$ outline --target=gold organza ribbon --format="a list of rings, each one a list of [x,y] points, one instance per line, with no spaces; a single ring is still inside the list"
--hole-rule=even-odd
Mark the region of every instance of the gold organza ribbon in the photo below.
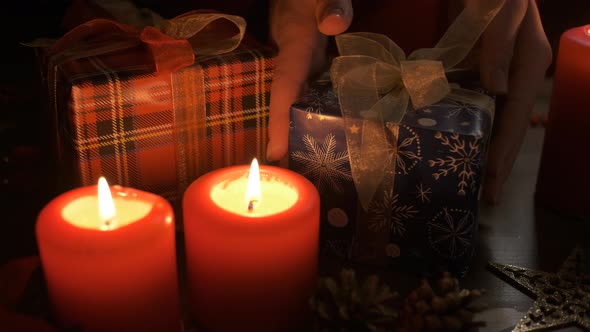
[[[483,1],[469,1],[466,7],[449,28],[434,48],[419,49],[406,56],[400,47],[384,35],[371,33],[349,33],[335,37],[340,55],[333,60],[331,68],[331,78],[337,90],[346,130],[346,137],[353,178],[361,204],[366,211],[374,194],[386,174],[395,177],[396,153],[386,140],[385,123],[399,124],[406,112],[410,101],[415,110],[437,102],[446,97],[493,109],[490,98],[474,91],[450,87],[445,74],[457,70],[456,66],[464,60],[488,25],[499,11],[506,0],[485,0]],[[394,158],[391,162],[392,152]]]
[[[50,65],[56,66],[69,61],[118,52],[135,47],[141,43],[145,44],[151,51],[157,70],[161,67],[165,69],[178,69],[191,65],[194,61],[194,56],[207,56],[223,54],[235,50],[240,44],[244,37],[246,28],[246,21],[239,16],[213,12],[192,11],[168,20],[158,20],[154,26],[146,26],[141,29],[112,20],[104,19],[96,19],[88,21],[71,30],[58,40],[48,39],[38,39],[22,44],[26,46],[48,48],[47,54],[50,58]]]
[[[214,12],[192,11],[168,20],[160,20],[153,26],[145,26],[141,29],[112,20],[96,19],[88,21],[71,30],[58,40],[38,39],[22,45],[33,47],[47,48],[48,64],[47,82],[50,101],[54,115],[54,130],[56,134],[58,154],[63,155],[59,125],[60,110],[58,103],[58,69],[60,65],[74,60],[105,55],[131,49],[143,44],[150,50],[156,71],[165,71],[176,72],[180,69],[192,65],[197,57],[212,56],[231,52],[239,46],[245,34],[246,22],[242,17]],[[197,102],[187,102],[183,109],[190,109],[204,118],[206,104],[200,100]],[[202,77],[196,83],[195,95],[203,93],[204,83]],[[129,63],[120,63],[122,67],[135,65],[133,56],[128,58]],[[175,122],[186,121],[186,119],[175,116]],[[199,125],[204,126],[204,119]],[[193,100],[197,97],[187,99]]]
[[[219,13],[209,13],[197,11],[193,11],[168,20],[159,21],[156,25],[163,33],[175,39],[186,40],[190,43],[194,50],[196,55],[215,55],[228,53],[236,49],[240,44],[244,36],[246,29],[246,21],[241,16],[230,15]]]

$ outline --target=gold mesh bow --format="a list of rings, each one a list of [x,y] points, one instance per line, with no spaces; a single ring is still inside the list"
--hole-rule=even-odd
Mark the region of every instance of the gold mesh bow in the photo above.
[[[362,130],[346,131],[346,136],[352,173],[361,204],[366,211],[376,190],[387,173],[395,176],[395,161],[389,160],[391,153],[385,134],[385,122],[399,124],[407,110],[410,100],[415,110],[437,102],[446,97],[460,100],[493,109],[489,98],[481,94],[468,90],[450,87],[445,74],[457,70],[456,66],[464,60],[488,25],[502,7],[506,0],[485,0],[483,1],[470,1],[434,48],[418,49],[406,57],[400,47],[384,35],[371,33],[349,33],[335,37],[340,55],[333,60],[331,68],[331,77],[338,94],[345,128],[362,128]]]
[[[236,49],[240,44],[245,35],[246,25],[245,19],[239,16],[213,12],[207,12],[193,11],[176,17],[170,20],[160,20],[156,25],[161,31],[172,38],[188,40],[194,50],[196,55],[215,55],[228,53]]]

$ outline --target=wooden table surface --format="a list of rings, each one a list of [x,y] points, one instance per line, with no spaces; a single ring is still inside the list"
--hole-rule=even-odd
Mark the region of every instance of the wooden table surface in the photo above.
[[[484,314],[489,326],[481,331],[510,331],[533,303],[533,299],[499,278],[488,270],[487,263],[491,261],[503,264],[510,264],[555,273],[577,243],[590,252],[590,220],[584,220],[568,218],[540,206],[535,206],[534,194],[544,134],[543,127],[534,127],[529,130],[522,148],[503,193],[500,203],[494,207],[482,207],[480,219],[476,256],[463,282],[463,286],[476,288],[483,287],[487,290],[484,300],[491,310]],[[547,81],[543,92],[538,99],[535,111],[546,114],[550,97],[551,82]],[[582,331],[576,326],[559,331]]]

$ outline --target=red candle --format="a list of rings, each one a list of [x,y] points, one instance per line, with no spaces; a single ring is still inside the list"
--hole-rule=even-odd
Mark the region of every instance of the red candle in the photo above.
[[[296,327],[307,307],[307,301],[315,284],[317,268],[319,225],[319,195],[313,184],[299,174],[278,167],[262,166],[259,173],[254,159],[250,173],[247,166],[235,166],[211,172],[194,181],[185,192],[183,206],[188,278],[192,311],[197,323],[208,331],[287,331]]]
[[[590,196],[587,192],[590,182],[588,144],[590,140],[590,25],[569,29],[561,36],[553,82],[551,101],[546,128],[543,150],[537,185],[537,199],[545,205],[568,214],[584,217],[590,216]]]
[[[43,208],[37,220],[36,234],[47,287],[54,313],[60,325],[67,327],[81,327],[85,332],[108,331],[179,331],[181,326],[176,263],[174,217],[170,204],[160,196],[134,189],[117,186],[110,188],[102,177],[98,186],[91,186],[75,189],[60,195]]]

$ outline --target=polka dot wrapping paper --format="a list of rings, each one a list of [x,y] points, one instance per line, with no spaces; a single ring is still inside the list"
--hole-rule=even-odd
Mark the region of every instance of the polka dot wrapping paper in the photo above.
[[[395,163],[394,174],[386,174],[366,210],[359,203],[350,163],[346,135],[363,135],[362,126],[354,125],[347,127],[341,115],[339,101],[330,81],[318,81],[292,106],[289,139],[289,168],[305,176],[315,184],[321,195],[321,253],[357,263],[388,264],[405,268],[434,271],[447,269],[458,274],[465,272],[473,254],[478,217],[478,204],[481,180],[495,110],[447,98],[419,110],[409,109],[399,124],[387,122],[383,129],[388,142],[388,149],[379,152],[386,155],[388,162]],[[475,88],[479,92],[485,95],[485,91]]]

